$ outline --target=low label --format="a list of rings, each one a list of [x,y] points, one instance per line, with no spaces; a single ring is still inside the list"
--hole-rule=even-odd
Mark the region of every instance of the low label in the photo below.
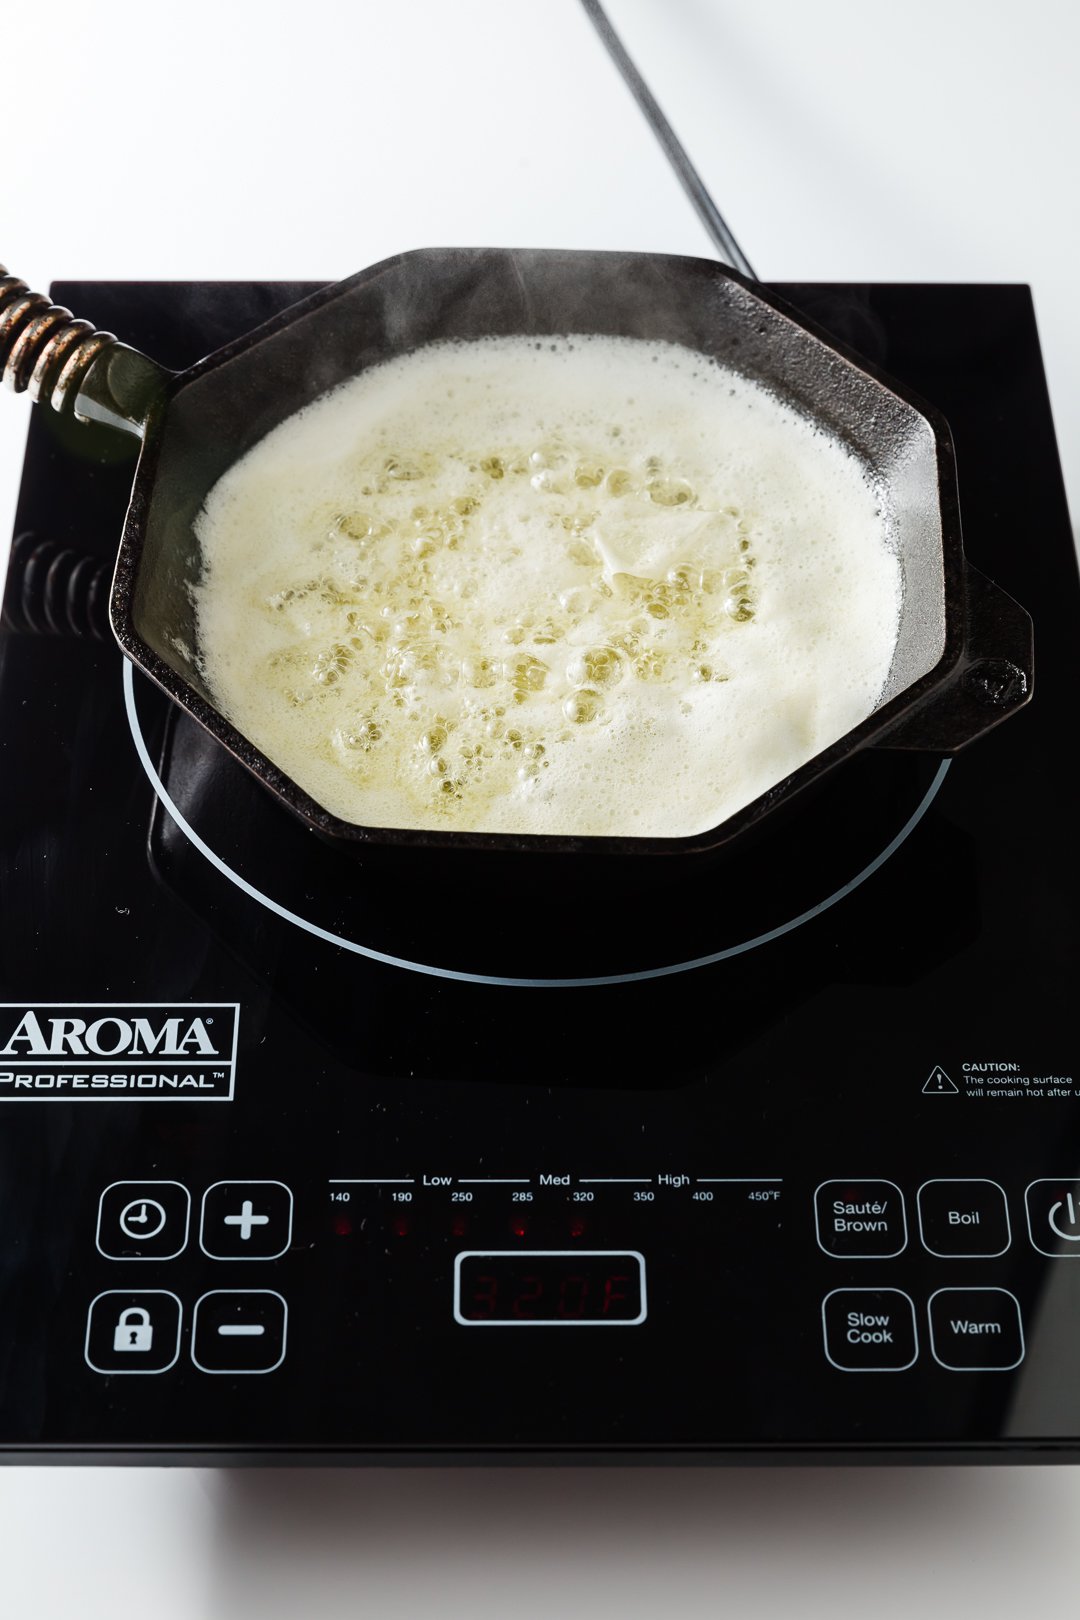
[[[0,1101],[91,1101],[147,1100],[230,1101],[234,1094],[239,1005],[235,1003],[176,1004],[56,1003],[0,1003]]]

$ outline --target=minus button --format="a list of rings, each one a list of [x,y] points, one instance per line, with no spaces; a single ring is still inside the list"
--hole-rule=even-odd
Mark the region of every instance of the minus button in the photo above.
[[[211,1290],[196,1302],[192,1320],[191,1353],[193,1364],[203,1372],[228,1376],[269,1373],[281,1365],[285,1357],[288,1311],[285,1299],[274,1290]]]

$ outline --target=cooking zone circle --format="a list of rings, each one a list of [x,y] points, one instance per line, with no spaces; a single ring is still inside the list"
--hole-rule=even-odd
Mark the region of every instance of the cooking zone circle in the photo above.
[[[951,761],[878,752],[855,763],[898,779],[888,783],[884,806],[872,803],[870,816],[856,816],[870,825],[871,849],[865,852],[831,831],[831,804],[810,804],[797,823],[797,836],[773,833],[756,855],[769,879],[768,892],[758,895],[763,905],[775,894],[796,900],[789,885],[775,882],[779,844],[786,844],[803,871],[812,872],[807,903],[757,930],[750,922],[731,942],[688,958],[637,966],[622,972],[597,971],[564,976],[516,976],[468,970],[449,961],[415,960],[356,937],[352,924],[341,919],[342,910],[351,910],[376,935],[388,922],[370,906],[371,879],[359,864],[316,839],[252,788],[251,781],[211,739],[174,712],[168,724],[189,726],[188,744],[197,750],[197,764],[170,774],[167,761],[159,773],[144,728],[131,663],[123,661],[124,707],[138,757],[160,804],[189,845],[243,893],[291,925],[327,943],[382,964],[441,979],[512,988],[570,988],[631,983],[681,974],[747,953],[798,929],[848,896],[882,868],[921,823],[945,780]],[[692,894],[698,908],[710,907],[719,931],[724,918],[740,920],[724,882],[732,867],[725,862],[708,868],[694,883]],[[213,843],[192,823],[207,818],[221,771],[226,773],[230,812],[216,828]],[[324,864],[330,880],[312,883],[305,868],[295,898],[286,891],[299,865],[290,859],[290,838],[304,855]],[[234,813],[236,793],[249,795],[254,818],[274,818],[269,844],[254,835],[249,817]],[[845,871],[836,871],[837,861],[821,860],[812,832],[817,827],[835,854],[837,845],[851,858]],[[668,927],[674,927],[673,952],[682,929],[686,892],[678,889]],[[740,855],[739,891],[753,890],[754,853]],[[499,928],[492,936],[492,952],[504,961],[514,948],[507,932]],[[436,928],[429,943],[461,946],[456,933]],[[622,929],[596,929],[602,951],[612,936]],[[230,849],[223,849],[222,826],[238,831]],[[545,938],[544,951],[556,948]],[[864,802],[856,789],[857,808]]]

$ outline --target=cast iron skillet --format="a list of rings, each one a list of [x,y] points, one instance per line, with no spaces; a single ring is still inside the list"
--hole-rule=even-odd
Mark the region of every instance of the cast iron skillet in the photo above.
[[[1010,714],[1031,695],[1031,624],[1022,608],[969,564],[963,553],[951,434],[939,414],[748,277],[710,261],[658,255],[540,250],[430,249],[400,255],[322,290],[180,374],[166,372],[149,359],[72,318],[0,271],[0,360],[7,382],[52,406],[136,434],[143,440],[110,598],[112,628],[124,652],[311,827],[343,843],[573,852],[673,853],[713,849],[737,836],[850,754],[867,745],[953,753]],[[588,838],[360,827],[331,816],[221,715],[199,667],[192,595],[201,567],[193,525],[211,487],[232,463],[286,418],[339,383],[371,366],[435,340],[516,334],[540,336],[593,333],[667,340],[699,350],[756,379],[847,442],[880,479],[902,568],[903,604],[897,649],[880,706],[846,736],[719,826],[690,838]]]

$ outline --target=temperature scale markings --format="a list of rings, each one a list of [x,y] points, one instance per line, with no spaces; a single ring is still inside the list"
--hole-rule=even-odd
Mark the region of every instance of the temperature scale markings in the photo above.
[[[753,1185],[782,1184],[784,1177],[697,1177],[694,1181],[698,1184],[738,1184]],[[361,1185],[413,1185],[416,1178],[408,1177],[392,1178],[329,1178],[329,1184],[342,1186]],[[470,1177],[457,1179],[460,1185],[526,1185],[531,1183],[531,1177]],[[583,1185],[650,1184],[654,1178],[650,1177],[579,1177],[578,1182]]]

